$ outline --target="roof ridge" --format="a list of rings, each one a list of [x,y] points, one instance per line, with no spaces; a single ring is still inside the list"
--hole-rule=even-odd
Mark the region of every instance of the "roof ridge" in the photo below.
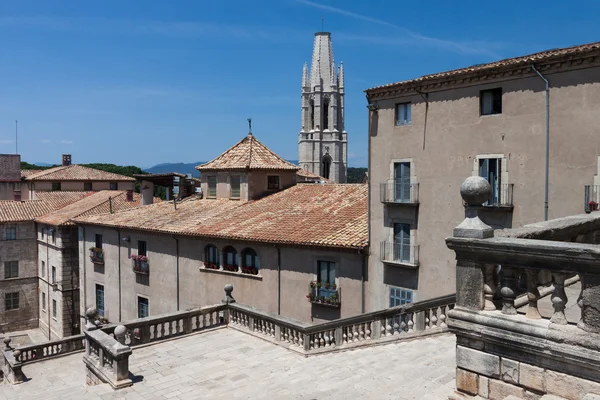
[[[254,137],[253,134],[249,133],[248,137],[250,142],[250,146],[248,158],[248,163],[247,167],[249,168],[251,167],[252,159],[252,146],[254,141]]]

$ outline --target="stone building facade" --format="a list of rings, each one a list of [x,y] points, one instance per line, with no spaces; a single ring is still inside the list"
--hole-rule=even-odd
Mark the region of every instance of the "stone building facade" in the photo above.
[[[414,300],[421,300],[453,292],[455,287],[454,256],[444,245],[444,240],[464,217],[464,209],[460,198],[455,195],[465,175],[482,175],[492,184],[492,195],[480,213],[482,220],[495,228],[510,228],[545,219],[546,99],[549,99],[548,110],[549,153],[548,218],[555,218],[583,212],[588,201],[598,201],[600,137],[597,133],[600,122],[600,44],[593,44],[564,48],[427,76],[373,88],[366,91],[369,103],[370,242],[372,250],[369,262],[369,310],[384,308],[397,293]],[[549,82],[548,98],[544,78]]]
[[[347,178],[347,146],[348,140],[344,122],[345,108],[345,89],[343,63],[336,67],[334,59],[331,37],[331,33],[327,32],[315,32],[310,74],[306,63],[303,68],[302,85],[302,95],[301,128],[298,140],[299,151],[298,155],[301,168],[309,172],[331,180],[336,183],[345,183]]]

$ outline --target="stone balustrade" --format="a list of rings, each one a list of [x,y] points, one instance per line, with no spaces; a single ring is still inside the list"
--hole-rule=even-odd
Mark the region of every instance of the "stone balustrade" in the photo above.
[[[133,383],[129,377],[129,357],[132,352],[130,347],[120,342],[111,335],[101,330],[97,329],[84,332],[86,343],[85,353],[83,360],[86,366],[86,384],[93,385],[104,383],[110,384],[113,389],[119,389],[129,386]],[[119,326],[115,328],[115,333],[120,331],[124,334],[127,329],[123,326]]]
[[[448,313],[448,326],[457,336],[457,399],[469,395],[492,399],[513,395],[521,399],[546,394],[562,396],[568,399],[580,399],[588,393],[600,394],[600,247],[594,244],[576,242],[597,238],[589,229],[599,224],[595,217],[589,216],[590,221],[582,221],[585,217],[572,218],[574,226],[564,226],[564,222],[551,221],[500,233],[500,237],[495,237],[494,231],[480,220],[477,213],[478,207],[489,197],[489,184],[483,178],[469,177],[461,188],[461,194],[467,205],[466,218],[454,231],[454,236],[446,240],[447,246],[456,253],[456,307]],[[539,285],[549,281],[553,284],[551,298],[553,312],[549,318],[542,318],[538,308],[540,296]],[[581,282],[581,291],[576,298],[566,298],[565,281],[578,276]],[[577,323],[569,323],[565,314],[566,302],[576,303],[581,308],[581,317]],[[516,299],[519,294],[524,294],[527,309],[524,315],[517,312]]]

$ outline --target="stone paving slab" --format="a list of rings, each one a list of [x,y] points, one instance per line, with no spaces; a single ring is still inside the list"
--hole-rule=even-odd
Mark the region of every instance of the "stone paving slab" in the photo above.
[[[454,391],[455,351],[455,336],[450,334],[429,336],[425,338],[305,358],[275,345],[232,329],[222,329],[133,350],[130,360],[130,369],[137,382],[131,387],[115,392],[107,384],[90,387],[84,386],[85,372],[81,353],[25,366],[24,371],[30,381],[16,386],[0,385],[0,399],[132,399],[300,399],[304,400],[359,398],[372,399],[424,400],[445,399]]]

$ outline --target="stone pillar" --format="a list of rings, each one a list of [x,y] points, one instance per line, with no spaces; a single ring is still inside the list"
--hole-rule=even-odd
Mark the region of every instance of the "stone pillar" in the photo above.
[[[584,275],[580,275],[582,288],[579,302],[581,309],[581,319],[578,323],[578,327],[588,332],[600,333],[600,310],[598,306],[600,303],[600,277],[596,275]]]

